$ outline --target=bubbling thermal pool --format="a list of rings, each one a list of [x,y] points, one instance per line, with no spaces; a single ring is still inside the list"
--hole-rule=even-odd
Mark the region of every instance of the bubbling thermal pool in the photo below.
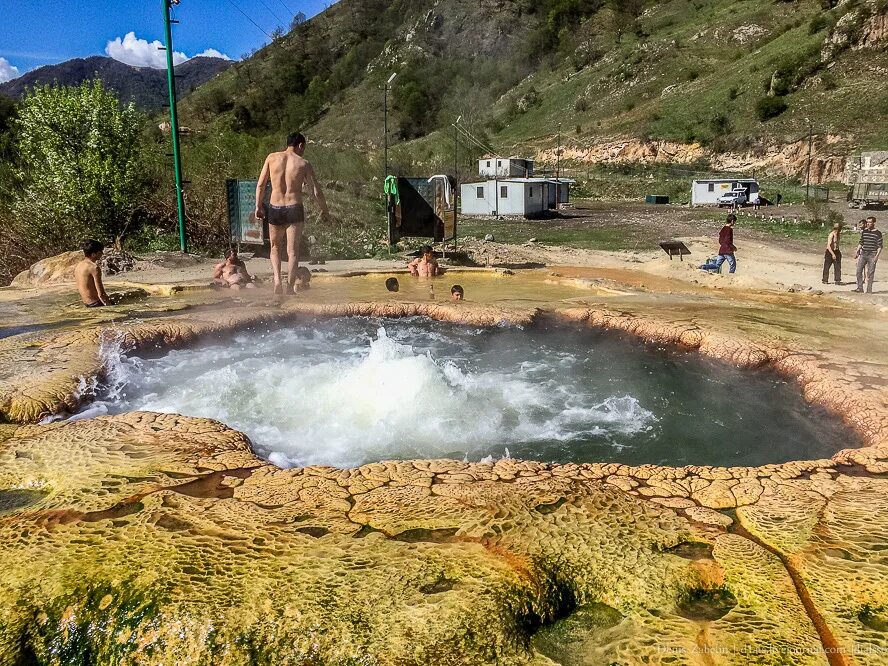
[[[507,456],[550,462],[620,462],[630,464],[754,465],[824,457],[860,443],[834,416],[805,402],[795,384],[770,372],[742,370],[680,350],[652,346],[624,335],[590,329],[542,324],[526,329],[507,327],[480,329],[417,318],[403,319],[343,318],[305,322],[274,330],[244,332],[223,341],[146,358],[112,355],[108,384],[100,388],[96,400],[74,419],[139,409],[215,418],[249,435],[257,454],[282,467],[322,464],[348,468],[383,459],[452,458],[474,461]]]

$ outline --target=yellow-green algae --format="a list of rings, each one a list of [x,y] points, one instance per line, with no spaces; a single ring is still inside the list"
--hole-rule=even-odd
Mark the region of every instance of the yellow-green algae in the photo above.
[[[660,342],[677,343],[743,366],[770,365],[798,380],[807,398],[836,410],[869,446],[822,460],[743,468],[544,464],[506,460],[488,464],[430,461],[379,463],[351,471],[320,467],[282,471],[252,456],[246,437],[215,422],[172,415],[132,414],[50,426],[0,426],[0,528],[0,663],[111,663],[488,664],[639,664],[888,664],[888,562],[887,343],[876,336],[866,348],[841,333],[849,321],[859,321],[857,307],[762,293],[743,299],[684,287],[666,297],[663,283],[647,289],[620,289],[608,280],[522,276],[483,277],[469,290],[486,302],[452,304],[411,293],[376,301],[346,302],[335,278],[303,297],[276,303],[260,292],[233,303],[206,291],[124,305],[71,323],[59,312],[41,320],[60,327],[0,340],[0,411],[8,421],[28,422],[78,406],[81,380],[102,373],[99,349],[110,340],[134,351],[183,344],[243,327],[268,325],[301,316],[426,316],[481,325],[530,323],[543,312],[585,325],[617,328]],[[730,599],[712,615],[689,611],[689,602]],[[857,330],[881,330],[885,319],[877,314],[862,320]],[[558,655],[546,647],[545,636],[570,636]],[[15,300],[19,325],[40,309]],[[607,623],[588,621],[588,608],[610,608]],[[503,298],[479,281],[502,282]],[[361,277],[369,292],[379,277]]]

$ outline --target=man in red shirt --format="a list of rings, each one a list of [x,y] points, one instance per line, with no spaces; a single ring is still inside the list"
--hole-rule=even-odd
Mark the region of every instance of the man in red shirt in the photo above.
[[[736,216],[733,214],[729,214],[725,224],[722,228],[719,235],[719,255],[716,264],[716,272],[720,272],[722,264],[727,260],[729,267],[729,273],[734,273],[736,270],[736,260],[734,254],[737,248],[733,245],[733,227],[736,221]]]

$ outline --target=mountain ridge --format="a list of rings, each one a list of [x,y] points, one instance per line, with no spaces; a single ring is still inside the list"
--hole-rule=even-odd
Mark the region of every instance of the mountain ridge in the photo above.
[[[106,56],[91,56],[86,58],[77,58],[38,68],[0,85],[0,93],[15,99],[21,99],[28,89],[36,86],[57,84],[75,86],[87,80],[100,79],[106,87],[115,90],[123,103],[131,101],[142,110],[152,112],[159,110],[168,100],[166,70],[146,67],[135,67]],[[220,58],[197,56],[176,66],[177,88],[180,97],[184,97],[200,86],[231,66],[234,62]]]

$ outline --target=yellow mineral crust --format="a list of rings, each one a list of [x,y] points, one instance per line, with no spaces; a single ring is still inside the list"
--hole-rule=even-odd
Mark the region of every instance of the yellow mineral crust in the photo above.
[[[587,305],[549,310],[464,303],[318,303],[291,301],[278,305],[258,302],[239,308],[178,311],[144,320],[96,321],[0,339],[0,479],[0,666],[24,663],[67,664],[490,664],[888,664],[888,402],[884,370],[811,351],[756,330],[712,326],[680,313],[628,312]],[[212,420],[140,412],[68,423],[32,425],[47,415],[73,411],[103,370],[102,348],[109,345],[133,353],[188,344],[248,327],[276,325],[307,316],[428,316],[478,326],[527,325],[544,315],[575,324],[617,329],[657,342],[681,345],[741,367],[770,366],[796,380],[807,399],[832,410],[863,437],[865,448],[844,450],[829,459],[739,468],[605,464],[548,464],[513,459],[480,464],[440,460],[381,462],[344,470],[326,467],[281,470],[255,457],[246,436]]]

